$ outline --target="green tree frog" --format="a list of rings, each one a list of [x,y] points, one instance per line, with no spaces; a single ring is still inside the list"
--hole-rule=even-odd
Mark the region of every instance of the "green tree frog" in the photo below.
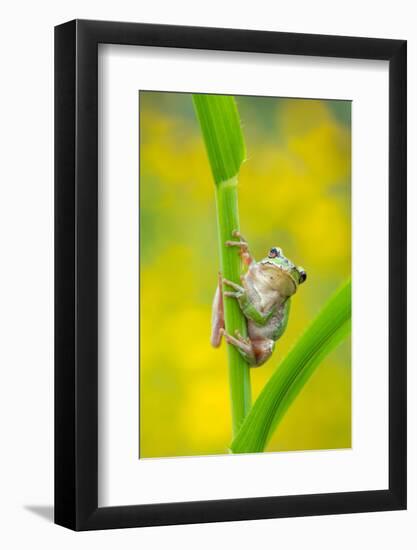
[[[239,239],[226,241],[225,246],[238,247],[243,263],[249,268],[241,277],[241,285],[225,279],[219,273],[219,281],[213,303],[211,344],[215,347],[219,347],[223,336],[228,343],[236,347],[239,352],[250,365],[256,367],[265,363],[271,356],[274,350],[276,341],[283,335],[287,326],[290,308],[290,299],[307,277],[305,270],[297,266],[284,256],[282,249],[276,246],[270,249],[267,257],[257,262],[253,258],[250,253],[248,243],[238,231],[233,231],[232,236]],[[224,319],[223,296],[236,299],[247,321],[248,338],[245,338],[237,332],[232,336],[225,331]],[[232,289],[222,292],[223,284]]]

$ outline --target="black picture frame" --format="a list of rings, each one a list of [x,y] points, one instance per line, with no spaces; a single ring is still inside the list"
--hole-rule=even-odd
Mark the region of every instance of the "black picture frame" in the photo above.
[[[76,530],[86,530],[316,515],[406,509],[406,41],[212,28],[204,28],[98,21],[75,20],[55,27],[55,523]],[[98,261],[98,43],[179,48],[381,60],[389,61],[389,488],[385,490],[269,497],[110,507],[98,506]]]

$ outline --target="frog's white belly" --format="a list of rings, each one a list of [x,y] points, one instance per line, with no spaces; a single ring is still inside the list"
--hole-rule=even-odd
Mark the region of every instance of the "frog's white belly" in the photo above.
[[[247,286],[247,290],[250,301],[254,304],[257,309],[263,313],[269,312],[275,306],[282,304],[284,300],[276,291],[267,290],[263,288],[261,284],[250,281]]]

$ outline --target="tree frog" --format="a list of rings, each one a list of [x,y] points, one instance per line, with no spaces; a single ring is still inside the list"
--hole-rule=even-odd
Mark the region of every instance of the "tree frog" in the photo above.
[[[248,243],[238,231],[233,231],[232,236],[239,240],[226,241],[225,245],[237,247],[243,262],[248,268],[245,274],[241,275],[241,285],[225,279],[219,273],[219,280],[213,304],[211,344],[215,347],[219,347],[223,336],[228,343],[236,347],[239,352],[251,366],[258,367],[265,363],[271,356],[274,350],[276,341],[284,334],[287,326],[290,308],[290,299],[308,276],[302,267],[297,267],[292,261],[285,257],[281,248],[275,247],[270,249],[267,257],[256,263],[249,251]],[[223,296],[237,300],[242,311],[247,320],[248,338],[245,338],[237,332],[233,336],[225,332],[223,304]],[[223,284],[232,289],[222,292]]]

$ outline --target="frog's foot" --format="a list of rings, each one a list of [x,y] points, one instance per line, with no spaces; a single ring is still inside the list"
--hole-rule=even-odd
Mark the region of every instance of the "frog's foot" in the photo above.
[[[239,241],[246,242],[247,245],[247,240],[245,238],[241,233],[241,232],[237,230],[233,230],[232,232],[232,236],[237,238],[241,240]]]
[[[233,291],[235,292],[228,291],[224,291],[224,295],[230,297],[238,298],[240,296],[244,293],[244,288],[241,286],[233,282],[223,278],[222,280],[225,285],[230,287],[235,290]]]
[[[239,341],[243,342],[249,345],[251,344],[249,337],[246,338],[242,336],[239,330],[237,328],[234,333],[236,337]]]
[[[241,248],[239,252],[242,260],[246,265],[250,265],[253,261],[253,259],[249,251],[249,247],[247,241],[239,231],[233,229],[232,236],[237,238],[240,240],[236,241],[229,240],[225,242],[225,246],[233,246]]]
[[[238,241],[227,240],[225,243],[226,246],[235,246],[241,248],[241,251],[249,249],[248,248],[248,243],[245,241],[240,240]]]
[[[253,341],[248,338],[245,338],[240,335],[238,331],[235,332],[236,337],[230,335],[222,329],[222,335],[224,335],[226,342],[234,346],[239,352],[248,364],[252,367],[258,367],[264,364],[271,356],[275,347],[275,341],[268,339],[258,339]]]
[[[233,345],[239,352],[249,365],[253,366],[256,365],[256,360],[254,352],[250,340],[245,339],[240,335],[236,337],[230,335],[223,330],[222,333],[227,343]]]

